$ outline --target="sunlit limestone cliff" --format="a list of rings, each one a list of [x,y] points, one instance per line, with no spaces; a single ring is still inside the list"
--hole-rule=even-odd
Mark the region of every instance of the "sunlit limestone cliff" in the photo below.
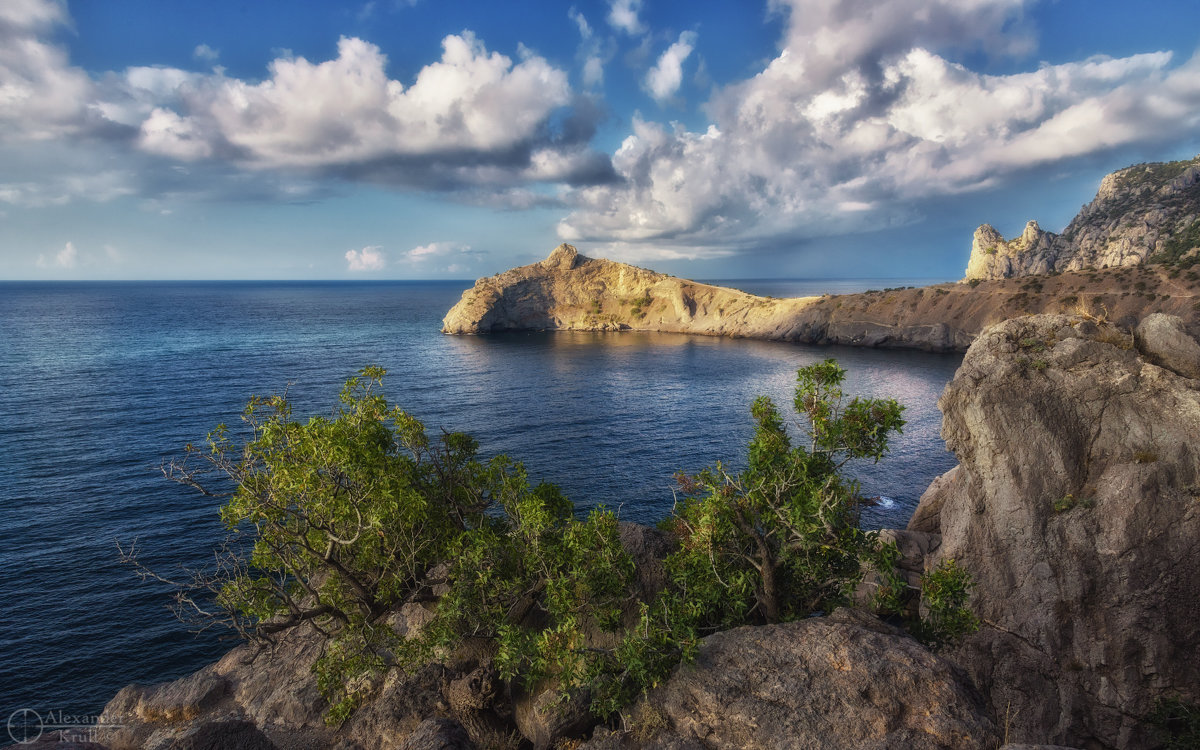
[[[1084,207],[1061,234],[1043,231],[1034,220],[1029,222],[1020,236],[1008,241],[993,227],[984,223],[975,233],[965,279],[999,279],[1038,274],[1140,265],[1150,261],[1175,261],[1200,246],[1200,156],[1186,161],[1135,165],[1105,176],[1093,201]]]

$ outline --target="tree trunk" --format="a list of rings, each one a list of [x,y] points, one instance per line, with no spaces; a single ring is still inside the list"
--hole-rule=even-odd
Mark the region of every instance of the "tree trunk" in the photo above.
[[[774,624],[780,622],[780,616],[778,594],[776,579],[776,569],[773,561],[768,554],[760,557],[762,568],[761,572],[762,584],[760,595],[760,602],[767,624]]]

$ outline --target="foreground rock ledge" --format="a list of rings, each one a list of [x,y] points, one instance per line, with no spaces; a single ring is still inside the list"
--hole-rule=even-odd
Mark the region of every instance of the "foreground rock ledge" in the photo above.
[[[631,732],[619,734],[601,730],[584,747],[593,750],[615,750],[619,748],[736,748],[769,750],[776,748],[904,748],[912,750],[997,748],[1001,744],[995,726],[984,715],[980,700],[967,681],[950,663],[935,655],[907,635],[860,611],[841,609],[830,616],[761,627],[743,627],[709,636],[702,642],[695,664],[679,666],[670,679],[632,710],[638,726]]]
[[[1196,317],[1194,283],[1184,278],[1170,278],[1162,267],[1146,267],[1065,274],[1031,282],[1019,278],[984,281],[975,286],[956,283],[832,296],[777,299],[673,277],[622,263],[582,256],[572,245],[561,244],[545,260],[478,280],[445,316],[442,331],[449,334],[483,334],[513,330],[640,331],[699,334],[817,344],[828,344],[963,352],[983,329],[1006,319],[1031,313],[1062,312],[1080,308],[1104,310],[1115,320],[1122,319],[1135,323],[1154,311]]]

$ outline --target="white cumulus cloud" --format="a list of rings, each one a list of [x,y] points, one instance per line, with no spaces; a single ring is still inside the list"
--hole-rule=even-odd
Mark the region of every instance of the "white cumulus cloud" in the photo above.
[[[614,28],[631,35],[642,34],[646,30],[639,17],[642,5],[642,0],[610,0],[609,4],[610,8],[607,19],[609,24]]]
[[[219,59],[220,51],[211,47],[206,44],[200,44],[193,49],[193,57],[197,60],[207,63],[214,63]]]
[[[64,3],[47,0],[13,0],[0,6],[0,150],[10,145],[18,152],[37,141],[75,150],[83,143],[102,161],[130,164],[128,190],[156,196],[165,187],[195,194],[305,199],[283,188],[305,180],[343,180],[440,191],[491,190],[500,193],[523,187],[534,173],[532,155],[551,149],[585,171],[562,176],[569,184],[590,184],[614,178],[605,158],[588,144],[603,113],[590,103],[579,109],[566,72],[519,43],[517,60],[489,49],[470,30],[443,38],[441,57],[397,79],[387,74],[388,59],[376,45],[355,37],[341,37],[334,59],[311,61],[284,51],[271,64],[264,80],[229,77],[220,66],[202,73],[165,66],[142,66],[90,73],[71,65],[65,48],[52,35],[71,24]],[[0,196],[48,194],[47,187],[14,186],[18,174],[9,171]],[[214,63],[219,50],[201,44],[192,53],[200,63]],[[193,165],[193,179],[184,184],[171,173],[172,163]],[[68,179],[65,175],[45,171],[29,175],[34,183]],[[87,176],[64,162],[58,165],[73,178]],[[585,80],[595,81],[594,65],[585,72]]]
[[[531,138],[552,112],[571,101],[566,74],[532,53],[518,64],[500,53],[490,52],[469,32],[444,38],[442,59],[423,68],[409,88],[385,74],[386,58],[377,46],[356,38],[341,38],[336,59],[314,63],[301,57],[276,59],[270,66],[271,78],[257,84],[215,75],[193,86],[182,112],[157,112],[142,125],[142,147],[175,158],[200,158],[228,146],[243,162],[260,167],[328,167],[390,157],[414,156],[455,150],[485,152],[507,149]],[[208,141],[207,149],[195,144],[201,138]]]
[[[65,51],[39,38],[67,21],[64,5],[47,0],[8,0],[0,5],[0,140],[19,138],[42,140],[77,133],[88,119],[88,102],[92,99],[93,83],[84,72],[70,66]]]
[[[55,254],[51,259],[47,259],[44,254],[39,254],[36,260],[36,265],[40,268],[56,268],[69,270],[75,268],[79,262],[79,254],[72,241],[68,241],[62,249]]]
[[[348,250],[344,256],[347,262],[349,272],[369,272],[382,270],[385,265],[385,260],[381,250],[381,246],[367,246],[359,250]]]
[[[774,5],[789,14],[780,51],[757,75],[717,90],[705,108],[711,123],[702,131],[634,119],[632,131],[611,157],[620,181],[577,189],[569,197],[575,207],[557,228],[562,239],[606,244],[621,253],[640,245],[648,255],[666,248],[691,247],[701,256],[786,240],[878,228],[913,220],[912,201],[989,186],[1025,170],[1125,147],[1170,143],[1193,137],[1200,127],[1200,55],[1181,63],[1165,52],[1041,65],[1031,71],[1005,75],[980,74],[948,57],[952,51],[983,48],[992,54],[1027,54],[1031,38],[1019,24],[1025,0],[779,0]],[[677,63],[686,57],[682,45],[673,57],[669,49],[646,82],[651,94],[675,92]],[[678,45],[695,44],[681,36]]]
[[[645,89],[657,100],[662,101],[670,98],[679,90],[683,77],[683,63],[693,51],[697,36],[695,32],[685,31],[680,34],[677,41],[670,45],[647,74],[644,81]]]

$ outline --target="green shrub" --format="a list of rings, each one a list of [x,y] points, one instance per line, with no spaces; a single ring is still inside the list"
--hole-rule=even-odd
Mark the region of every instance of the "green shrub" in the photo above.
[[[936,568],[921,575],[921,599],[927,614],[917,625],[915,629],[918,636],[933,648],[941,648],[956,645],[966,636],[979,630],[980,621],[968,606],[970,591],[975,585],[971,575],[953,559],[948,558],[941,561]]]
[[[1155,729],[1159,739],[1163,742],[1162,747],[1168,750],[1193,750],[1200,747],[1200,705],[1186,702],[1178,697],[1159,699],[1147,720]]]
[[[223,425],[209,436],[207,451],[189,446],[186,459],[167,468],[170,478],[220,496],[212,487],[232,486],[220,514],[232,537],[218,555],[215,569],[197,571],[176,589],[177,613],[195,615],[198,626],[226,625],[251,642],[270,643],[285,631],[307,622],[327,638],[314,668],[319,686],[331,705],[326,720],[340,723],[371,690],[386,667],[411,665],[437,655],[468,635],[493,641],[502,674],[532,681],[553,673],[565,691],[622,668],[612,655],[582,642],[583,625],[612,632],[630,590],[634,563],[619,544],[615,515],[600,509],[577,521],[570,503],[553,484],[529,485],[523,467],[501,455],[485,464],[477,460],[477,441],[462,433],[445,433],[432,440],[417,419],[385,401],[380,391],[385,370],[371,366],[347,382],[335,415],[297,422],[285,397],[252,398],[242,415],[251,431],[246,443],[235,442]],[[402,603],[429,601],[438,582],[450,588],[438,601],[435,618],[418,641],[401,641],[384,620]],[[453,561],[444,581],[433,572],[446,561]],[[125,560],[139,565],[132,549]]]
[[[1054,502],[1053,509],[1056,513],[1063,513],[1075,507],[1077,503],[1077,500],[1073,494],[1068,493]]]
[[[250,435],[241,443],[220,425],[203,451],[189,446],[185,460],[167,467],[170,478],[217,495],[213,487],[230,486],[220,513],[231,537],[213,570],[198,571],[176,589],[179,612],[199,613],[202,626],[225,625],[251,641],[267,643],[302,623],[314,626],[326,639],[313,671],[330,707],[326,721],[339,724],[372,692],[390,667],[413,668],[450,654],[467,638],[488,642],[501,676],[527,685],[550,682],[564,693],[586,687],[596,715],[611,715],[665,678],[679,662],[694,658],[700,636],[722,628],[749,623],[779,622],[830,610],[849,599],[867,560],[885,572],[880,601],[898,609],[905,587],[893,569],[898,552],[859,528],[860,491],[840,471],[849,460],[881,460],[892,434],[902,431],[902,407],[893,399],[846,398],[841,387],[846,373],[832,359],[799,370],[793,406],[808,422],[805,444],[794,446],[782,416],[768,397],[757,398],[750,411],[757,425],[741,472],[719,463],[693,476],[679,475],[684,497],[666,524],[677,534],[678,548],[665,559],[668,587],[653,602],[633,603],[634,562],[620,544],[616,515],[600,508],[579,520],[570,501],[553,484],[530,485],[523,466],[503,456],[482,463],[476,441],[461,432],[429,437],[420,421],[383,399],[383,368],[369,367],[347,382],[334,415],[297,421],[285,396],[252,399],[243,413]],[[966,587],[954,568],[929,578],[930,633],[953,634],[966,627],[953,586]],[[386,621],[401,604],[435,601],[434,618],[415,638],[401,639]],[[151,577],[130,549],[125,558]],[[623,631],[624,617],[637,622]]]

